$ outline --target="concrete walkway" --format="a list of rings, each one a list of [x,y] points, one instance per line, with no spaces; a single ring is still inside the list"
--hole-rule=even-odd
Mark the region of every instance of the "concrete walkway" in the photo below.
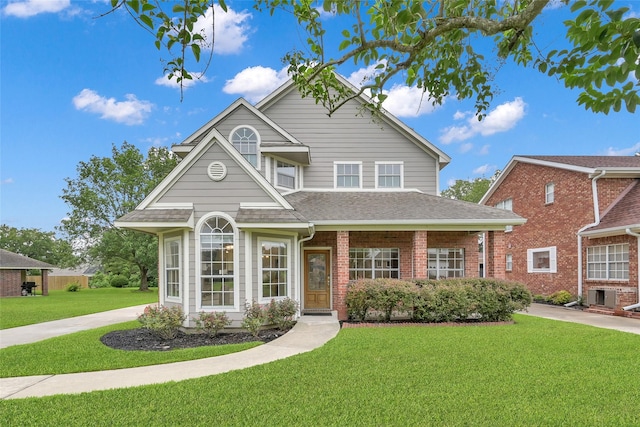
[[[184,380],[241,369],[282,359],[318,348],[337,335],[340,328],[335,312],[332,316],[302,316],[291,331],[282,337],[263,345],[238,353],[204,359],[135,368],[83,373],[6,378],[0,380],[0,399],[8,399],[45,396],[57,394],[69,394]],[[0,331],[0,348],[12,345],[29,343],[82,330],[133,320],[142,312],[145,306],[138,306],[129,308]],[[524,314],[556,320],[585,324],[593,326],[640,334],[640,320],[582,312],[578,310],[538,304],[533,304]]]
[[[174,381],[179,381],[232,371],[270,362],[313,350],[319,347],[337,335],[340,328],[335,312],[332,316],[302,316],[287,334],[266,344],[244,351],[216,357],[166,364],[115,370],[82,373],[6,378],[0,379],[0,399],[8,399],[47,396],[57,394],[68,394],[129,387]],[[70,322],[68,330],[63,327],[64,321],[58,321],[56,327],[61,334],[75,332],[80,327],[77,322]],[[136,319],[132,317],[117,321],[121,322]],[[29,341],[26,336],[21,341]],[[4,333],[1,339],[5,339]]]
[[[640,320],[638,319],[592,313],[565,307],[533,303],[526,312],[520,312],[518,313],[539,317],[568,322],[585,324],[591,326],[615,330],[637,334],[640,334]]]

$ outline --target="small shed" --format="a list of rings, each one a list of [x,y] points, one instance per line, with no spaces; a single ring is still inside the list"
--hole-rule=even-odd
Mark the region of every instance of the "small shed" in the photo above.
[[[49,270],[55,268],[53,265],[2,249],[0,249],[0,297],[20,296],[23,284],[26,280],[28,270],[37,269],[41,269],[41,291],[44,296],[48,295],[48,274]]]

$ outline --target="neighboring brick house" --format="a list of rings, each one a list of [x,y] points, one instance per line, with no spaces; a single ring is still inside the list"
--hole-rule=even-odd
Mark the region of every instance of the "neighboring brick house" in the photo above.
[[[22,296],[22,285],[27,279],[27,271],[33,269],[41,269],[41,293],[44,297],[48,295],[48,272],[55,267],[47,263],[5,250],[0,249],[0,297]]]
[[[245,301],[263,303],[288,297],[298,301],[303,312],[336,310],[340,319],[346,319],[345,292],[352,279],[377,277],[408,278],[478,276],[478,232],[495,233],[499,241],[506,226],[522,224],[524,219],[511,212],[438,196],[440,170],[450,162],[449,156],[389,113],[375,119],[363,112],[363,96],[350,101],[330,116],[310,97],[302,97],[291,80],[254,106],[241,98],[172,150],[183,158],[174,170],[135,210],[116,221],[117,226],[158,234],[160,243],[159,284],[161,305],[181,305],[189,318],[187,327],[201,311],[225,311],[237,327],[242,321]],[[504,278],[504,254],[498,246],[494,254],[496,270],[486,269],[489,276]],[[337,76],[344,85],[353,89],[344,78]]]
[[[527,219],[526,223],[505,232],[505,278],[524,282],[533,293],[547,296],[557,291],[565,290],[582,299],[593,309],[611,311],[624,308],[633,309],[639,303],[640,285],[639,277],[640,213],[640,156],[514,156],[479,203],[510,210]]]

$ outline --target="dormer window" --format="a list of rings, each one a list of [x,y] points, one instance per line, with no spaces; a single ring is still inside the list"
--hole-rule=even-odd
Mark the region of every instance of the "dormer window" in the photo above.
[[[280,161],[277,161],[276,166],[276,186],[289,189],[296,189],[296,167],[295,165]]]
[[[259,155],[259,135],[256,130],[248,126],[241,126],[234,129],[231,134],[231,142],[241,155],[251,163],[255,168],[259,167],[258,163]]]

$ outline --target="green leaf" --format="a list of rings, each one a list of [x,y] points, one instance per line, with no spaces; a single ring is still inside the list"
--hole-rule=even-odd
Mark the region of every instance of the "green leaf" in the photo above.
[[[140,12],[140,5],[139,0],[128,0],[127,3],[127,4],[136,14]]]
[[[151,18],[147,15],[141,14],[139,17],[142,22],[146,25],[152,29],[154,29],[154,24]]]
[[[200,60],[200,55],[201,49],[199,45],[195,43],[191,44],[191,46],[192,52],[194,56],[194,57],[198,63]]]
[[[221,8],[224,12],[227,12],[228,10],[226,3],[224,0],[218,0],[218,3]]]

